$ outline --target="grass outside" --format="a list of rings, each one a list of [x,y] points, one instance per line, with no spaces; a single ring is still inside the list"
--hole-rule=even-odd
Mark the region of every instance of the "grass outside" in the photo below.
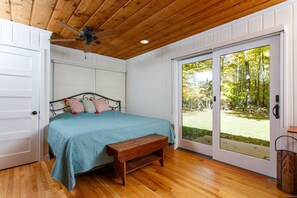
[[[269,119],[263,116],[257,116],[244,114],[240,114],[236,112],[230,111],[221,111],[221,132],[224,134],[229,135],[227,134],[243,137],[269,141],[270,140]],[[208,130],[212,131],[212,110],[204,110],[206,111],[188,112],[183,114],[183,126],[193,128]]]

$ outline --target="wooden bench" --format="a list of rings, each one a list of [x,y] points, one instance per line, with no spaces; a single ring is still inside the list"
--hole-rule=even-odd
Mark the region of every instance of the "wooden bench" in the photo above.
[[[162,167],[164,166],[163,157],[163,149],[168,143],[168,137],[161,135],[157,134],[153,134],[138,138],[116,143],[107,145],[106,151],[110,155],[114,155],[114,177],[116,177],[120,174],[122,182],[125,187],[126,179],[126,174],[127,174],[135,170],[145,166],[155,161],[159,161]]]

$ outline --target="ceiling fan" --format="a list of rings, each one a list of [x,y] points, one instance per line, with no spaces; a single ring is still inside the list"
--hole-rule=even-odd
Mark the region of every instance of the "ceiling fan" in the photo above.
[[[113,50],[117,49],[117,47],[113,45],[100,41],[101,38],[107,38],[117,36],[118,34],[116,31],[111,29],[102,31],[100,32],[94,32],[93,28],[88,26],[84,26],[82,30],[83,31],[80,31],[70,26],[63,22],[59,21],[55,22],[62,27],[70,31],[80,37],[78,38],[68,38],[54,39],[50,39],[51,42],[63,42],[76,41],[85,42],[84,51],[85,52],[92,52],[92,47],[91,45],[92,43],[99,44],[103,45]]]

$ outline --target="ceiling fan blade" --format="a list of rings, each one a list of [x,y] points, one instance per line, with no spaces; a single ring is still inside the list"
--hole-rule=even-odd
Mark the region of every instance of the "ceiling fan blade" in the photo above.
[[[112,29],[108,29],[110,30],[105,30],[100,32],[96,32],[95,35],[96,37],[101,38],[107,38],[117,36],[120,34],[118,32]]]
[[[96,44],[100,44],[106,47],[107,47],[112,50],[116,50],[119,48],[117,46],[107,43],[103,42],[99,41],[101,42],[96,42]]]
[[[61,42],[74,41],[83,41],[80,39],[72,38],[66,39],[68,38],[62,39],[64,38],[60,39],[50,39],[51,42]]]
[[[74,33],[75,34],[80,35],[81,33],[81,32],[70,26],[65,23],[60,21],[56,21],[57,24],[66,29]]]
[[[85,45],[83,50],[85,53],[88,52],[92,52],[92,46],[90,45]]]

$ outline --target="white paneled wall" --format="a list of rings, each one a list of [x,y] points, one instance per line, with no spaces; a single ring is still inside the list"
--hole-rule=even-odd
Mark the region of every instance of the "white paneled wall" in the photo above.
[[[125,73],[116,72],[100,70],[96,69],[96,74],[95,72],[96,78],[96,84],[95,82],[96,88],[95,86],[96,93],[99,93],[104,96],[107,96],[113,99],[120,100],[121,100],[122,111],[125,112],[125,106],[126,102],[125,93],[126,86],[125,85],[126,77]]]
[[[48,151],[47,136],[47,127],[49,119],[49,108],[50,78],[50,42],[51,32],[21,24],[9,21],[4,19],[0,19],[0,43],[7,45],[28,49],[37,50],[41,52],[40,72],[41,79],[40,88],[40,124],[41,150],[40,159],[47,158]]]
[[[99,69],[110,71],[120,72],[125,73],[126,71],[126,61],[124,60],[114,58],[97,54],[91,53],[84,53],[83,51],[59,46],[55,45],[51,45],[51,59],[55,62],[62,62],[70,64]]]
[[[54,88],[54,100],[56,100],[74,95],[84,92],[95,92],[95,69],[93,69],[68,65],[58,63],[54,63],[54,83],[53,81]]]
[[[265,32],[280,25],[285,25],[287,29],[284,37],[288,40],[285,44],[285,72],[286,78],[284,94],[288,103],[285,108],[287,122],[293,125],[293,107],[294,109],[294,124],[297,124],[297,102],[293,102],[293,98],[297,99],[297,79],[286,75],[292,74],[297,75],[297,69],[293,70],[293,64],[297,68],[297,56],[296,52],[297,46],[297,6],[294,1],[286,1],[286,2],[259,12],[212,29],[150,52],[128,60],[127,65],[127,112],[137,114],[156,117],[163,118],[173,121],[174,120],[172,111],[173,107],[172,100],[173,90],[177,91],[178,87],[173,86],[174,83],[171,78],[173,73],[172,59],[199,53],[210,50],[214,47],[225,42],[231,42],[236,39],[245,37],[257,33]],[[293,81],[295,86],[294,94],[288,92],[293,92]],[[293,47],[293,41],[295,42]]]
[[[52,82],[51,99],[55,100],[81,93],[91,91],[110,98],[118,100],[121,100],[122,107],[122,111],[125,111],[125,103],[126,65],[126,61],[101,55],[90,53],[85,53],[80,50],[76,50],[59,46],[52,45],[51,49],[53,62],[52,67],[53,74],[51,78]]]

